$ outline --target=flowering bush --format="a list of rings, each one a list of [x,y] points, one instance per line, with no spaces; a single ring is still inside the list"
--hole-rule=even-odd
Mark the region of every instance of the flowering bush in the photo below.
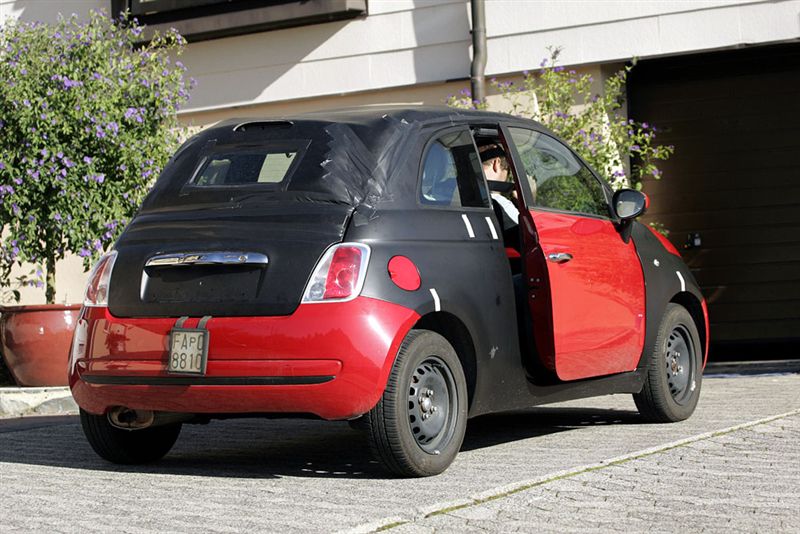
[[[0,30],[0,152],[0,221],[4,230],[0,254],[0,273],[6,281],[13,265],[29,262],[45,267],[47,303],[55,300],[55,263],[69,252],[83,257],[86,268],[116,239],[179,141],[176,112],[189,97],[184,65],[169,58],[180,54],[185,41],[175,32],[157,36],[148,45],[138,43],[143,28],[128,18],[112,20],[102,13],[94,12],[83,22],[74,15],[49,26],[41,23],[7,22]]]
[[[622,110],[625,98],[625,86],[627,74],[632,67],[627,67],[605,80],[603,95],[592,94],[593,77],[588,74],[580,74],[557,65],[560,49],[551,51],[551,57],[542,61],[540,71],[536,74],[524,71],[522,84],[518,87],[512,82],[502,82],[492,79],[491,83],[500,93],[510,113],[534,119],[544,124],[564,140],[595,169],[606,177],[614,187],[633,187],[640,189],[643,176],[661,177],[661,173],[655,164],[659,160],[667,160],[675,147],[655,144],[657,128],[645,122],[641,123],[625,117]],[[462,90],[460,94],[448,97],[448,104],[455,107],[487,109],[487,103],[473,100],[468,90]],[[627,164],[630,157],[633,161],[629,168]]]

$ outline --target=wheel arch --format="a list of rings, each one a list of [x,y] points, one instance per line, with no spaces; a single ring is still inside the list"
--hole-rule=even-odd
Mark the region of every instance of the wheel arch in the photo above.
[[[430,330],[443,336],[453,347],[461,362],[467,383],[468,403],[468,409],[472,407],[477,379],[477,364],[475,347],[469,330],[463,322],[456,316],[447,312],[440,311],[426,314],[419,319],[413,328]]]
[[[706,314],[703,304],[695,295],[687,291],[678,293],[671,298],[670,302],[683,306],[689,313],[694,321],[696,327],[700,338],[701,345],[703,352],[703,365],[704,367],[708,356],[708,336]]]

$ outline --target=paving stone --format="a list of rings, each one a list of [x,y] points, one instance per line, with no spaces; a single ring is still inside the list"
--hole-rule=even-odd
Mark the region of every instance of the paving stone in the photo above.
[[[800,410],[800,375],[707,379],[696,415],[682,423],[659,425],[641,423],[630,396],[611,396],[540,407],[521,413],[483,417],[470,421],[463,450],[449,470],[438,477],[410,480],[387,477],[369,457],[364,437],[344,424],[301,420],[231,420],[186,427],[172,452],[160,463],[131,467],[111,465],[97,458],[84,439],[77,418],[0,422],[0,479],[6,512],[0,516],[0,531],[47,532],[230,532],[237,531],[328,532],[340,530],[367,531],[402,521],[396,532],[469,531],[569,532],[710,530],[789,531],[798,527],[798,415],[714,436],[716,431]],[[483,504],[425,518],[429,513],[472,500],[476,495],[497,497]],[[648,456],[607,466],[609,460],[638,454],[649,450]],[[653,516],[690,518],[688,527]],[[590,465],[597,469],[559,479]],[[509,490],[527,485],[530,489],[505,495]],[[699,440],[671,448],[678,440]]]

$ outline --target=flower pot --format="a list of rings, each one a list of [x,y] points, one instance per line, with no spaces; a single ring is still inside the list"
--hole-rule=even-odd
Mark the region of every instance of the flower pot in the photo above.
[[[79,314],[80,305],[32,305],[24,306],[4,307],[0,309],[0,339],[2,346],[3,360],[18,386],[64,386],[68,384],[67,371],[69,352],[73,330]]]

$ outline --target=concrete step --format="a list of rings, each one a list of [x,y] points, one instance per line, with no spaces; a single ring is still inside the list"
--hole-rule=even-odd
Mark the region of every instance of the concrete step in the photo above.
[[[74,415],[78,413],[78,408],[72,397],[68,387],[32,387],[28,388],[14,387],[1,387],[0,392],[0,418],[13,418],[27,416],[58,415]]]

